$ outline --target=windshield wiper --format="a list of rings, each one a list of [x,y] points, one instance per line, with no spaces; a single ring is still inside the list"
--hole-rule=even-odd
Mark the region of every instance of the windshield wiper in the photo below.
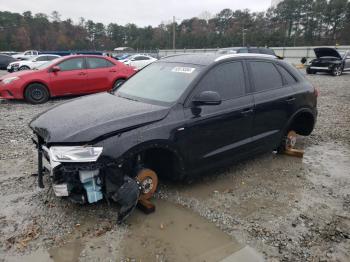
[[[118,95],[118,97],[124,98],[132,101],[136,101],[139,102],[139,100],[133,98],[121,96],[122,95]]]

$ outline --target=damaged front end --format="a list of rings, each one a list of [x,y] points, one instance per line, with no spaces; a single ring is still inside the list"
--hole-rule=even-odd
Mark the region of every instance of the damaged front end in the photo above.
[[[120,223],[125,220],[137,205],[142,189],[140,184],[135,177],[131,177],[123,170],[122,163],[117,163],[111,160],[107,160],[101,157],[103,147],[83,146],[47,146],[39,135],[37,140],[33,139],[38,151],[38,186],[44,188],[43,177],[44,174],[49,174],[53,190],[57,197],[67,198],[73,202],[81,204],[98,202],[104,198],[108,201],[110,199],[118,203],[121,207],[118,215],[117,222]]]

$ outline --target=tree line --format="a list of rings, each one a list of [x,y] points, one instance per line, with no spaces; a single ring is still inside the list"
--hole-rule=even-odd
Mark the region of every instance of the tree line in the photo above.
[[[234,46],[242,46],[243,37],[246,45],[255,46],[293,46],[316,45],[345,45],[350,43],[350,0],[285,0],[276,7],[263,12],[252,12],[248,9],[242,10],[225,9],[214,15],[204,11],[201,15],[175,24],[176,38],[176,48],[212,48]],[[139,27],[132,23],[121,25],[111,23],[107,25],[82,18],[77,23],[70,19],[61,20],[61,15],[55,11],[49,15],[41,13],[33,14],[28,10],[22,14],[4,11],[0,11],[0,50],[24,50],[28,49],[49,50],[110,50],[119,46],[128,46],[137,49],[172,49],[173,23],[163,23],[157,26]]]

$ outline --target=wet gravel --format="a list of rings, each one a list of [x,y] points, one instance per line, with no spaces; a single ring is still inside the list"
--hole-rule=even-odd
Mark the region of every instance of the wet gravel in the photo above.
[[[219,228],[233,238],[258,250],[269,261],[350,261],[350,92],[350,73],[339,77],[324,75],[306,76],[321,92],[318,100],[319,116],[313,135],[298,140],[298,147],[305,149],[304,160],[281,155],[267,154],[248,160],[195,181],[191,184],[162,184],[156,197],[184,206],[215,224]],[[0,259],[5,261],[10,257],[28,254],[57,246],[64,246],[67,242],[78,239],[98,239],[107,246],[105,257],[114,261],[121,256],[120,242],[128,231],[128,225],[119,226],[115,225],[117,207],[102,203],[86,206],[75,205],[55,198],[49,188],[39,190],[33,175],[36,171],[36,152],[30,140],[31,134],[28,123],[34,116],[67,99],[56,99],[44,105],[31,105],[18,101],[0,101]],[[93,244],[77,255],[82,261],[95,261]],[[77,233],[76,229],[83,225],[88,225]]]

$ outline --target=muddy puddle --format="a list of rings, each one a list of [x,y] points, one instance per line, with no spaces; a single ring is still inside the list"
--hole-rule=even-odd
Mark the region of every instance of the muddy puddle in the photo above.
[[[38,262],[43,261],[70,262],[82,260],[91,261],[203,261],[211,262],[219,261],[245,247],[223,232],[214,225],[198,215],[183,207],[163,200],[153,200],[156,206],[156,212],[150,215],[146,215],[137,209],[127,221],[128,225],[121,226],[113,225],[100,235],[95,234],[97,220],[92,217],[87,217],[83,219],[79,225],[66,239],[62,245],[46,250],[40,249],[27,256],[6,257],[7,261],[11,261],[15,262],[19,261]]]
[[[213,261],[218,261],[237,251],[243,247],[242,245],[215,227],[215,225],[195,214],[189,210],[177,205],[161,200],[154,201],[158,210],[154,213],[147,216],[138,211],[130,218],[130,232],[126,235],[122,244],[123,253],[126,258],[136,259],[136,261],[203,261],[202,259],[208,262]]]

